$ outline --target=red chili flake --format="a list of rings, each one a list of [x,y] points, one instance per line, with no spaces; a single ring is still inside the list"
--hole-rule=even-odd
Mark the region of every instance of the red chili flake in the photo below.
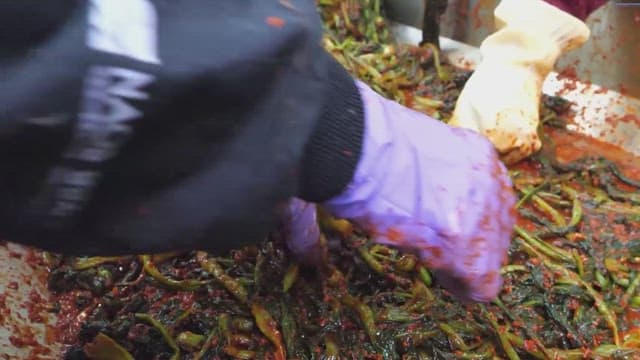
[[[39,355],[50,355],[52,350],[44,346],[42,346],[38,345],[40,346],[38,346],[31,350],[27,357],[27,359],[33,360],[37,360],[44,359]]]
[[[29,293],[29,302],[26,303],[26,307],[28,311],[28,317],[31,322],[43,322],[44,319],[42,313],[46,310],[46,306],[47,302],[37,291],[33,290]]]
[[[579,303],[576,299],[570,299],[567,305],[570,310],[576,310],[578,309],[580,304]]]
[[[394,228],[391,228],[387,231],[386,236],[388,240],[394,243],[399,243],[403,241],[404,236],[401,232]]]
[[[579,233],[571,233],[567,235],[567,237],[570,241],[574,241],[575,242],[585,240],[585,236],[583,234]]]
[[[431,254],[432,255],[437,259],[442,257],[442,250],[440,247],[436,246],[422,246],[421,249],[426,252]]]
[[[516,320],[512,323],[512,327],[517,328],[522,328],[522,322]]]
[[[41,253],[37,252],[33,249],[29,249],[26,254],[25,258],[25,262],[26,262],[33,267],[41,266],[45,265]]]
[[[608,92],[609,91],[605,88],[601,88],[603,87],[600,88],[594,91],[594,94],[604,94]],[[602,110],[600,109],[600,108],[596,110],[598,111]]]
[[[536,342],[530,339],[528,339],[524,341],[524,347],[527,351],[532,352],[536,350],[537,348]]]
[[[625,95],[625,96],[627,95],[629,91],[624,85],[620,84],[619,87],[619,92],[621,95]]]
[[[511,284],[506,284],[504,285],[502,290],[504,294],[511,294],[513,291],[513,285]],[[515,327],[515,324],[514,325]]]
[[[268,16],[265,20],[268,25],[271,26],[279,28],[282,28],[285,24],[285,20],[279,17],[273,16]]]
[[[574,66],[569,66],[565,68],[560,72],[559,72],[557,76],[559,79],[563,79],[567,78],[569,79],[573,79],[577,78],[577,74],[576,70]]]
[[[594,348],[600,346],[600,343],[601,345],[603,339],[602,335],[595,335],[593,338],[593,344]]]
[[[619,119],[619,122],[629,123],[638,125],[639,123],[640,125],[640,119],[638,116],[628,113],[630,114],[626,114]]]
[[[13,331],[13,335],[8,338],[12,345],[19,348],[30,347],[39,345],[31,328],[24,326],[26,327],[14,327]]]

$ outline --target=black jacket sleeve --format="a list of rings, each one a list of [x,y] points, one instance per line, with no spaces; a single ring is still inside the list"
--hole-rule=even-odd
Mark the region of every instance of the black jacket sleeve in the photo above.
[[[28,37],[11,37],[3,33],[0,43],[11,44],[11,51],[0,52],[0,233],[4,239],[67,254],[123,254],[199,249],[220,252],[261,240],[275,226],[277,205],[293,195],[318,203],[338,194],[350,181],[359,158],[363,128],[362,104],[352,78],[321,48],[321,24],[313,0],[218,0],[130,0],[126,10],[98,6],[100,1],[49,0],[36,2],[38,6],[60,6],[57,12],[40,11],[40,15],[60,17],[44,26],[37,13],[9,7],[14,5],[0,5],[0,17],[22,17],[11,25],[33,30]]]

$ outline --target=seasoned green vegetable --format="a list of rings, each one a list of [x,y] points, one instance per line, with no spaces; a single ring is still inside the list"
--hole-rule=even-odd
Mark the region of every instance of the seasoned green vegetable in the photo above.
[[[58,258],[50,254],[50,288],[56,293],[62,338],[72,346],[66,357],[77,359],[79,354],[101,360],[107,353],[115,359],[580,359],[640,359],[640,179],[604,156],[564,159],[557,150],[572,142],[561,139],[573,136],[564,129],[569,109],[566,100],[545,96],[541,109],[543,151],[509,170],[519,199],[517,206],[519,217],[509,254],[509,263],[503,267],[504,285],[499,297],[491,304],[461,304],[438,285],[438,276],[423,266],[415,255],[373,243],[349,222],[329,217],[321,211],[320,222],[325,241],[324,267],[309,270],[291,258],[279,236],[273,236],[258,245],[235,250],[223,256],[199,252],[107,258]],[[418,47],[395,43],[384,20],[380,0],[320,0],[317,5],[325,25],[324,46],[343,66],[382,95],[446,122],[469,73],[445,63],[434,43]]]

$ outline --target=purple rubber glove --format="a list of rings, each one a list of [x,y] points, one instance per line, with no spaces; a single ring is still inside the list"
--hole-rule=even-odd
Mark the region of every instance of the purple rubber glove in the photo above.
[[[319,255],[322,250],[320,246],[320,232],[315,204],[306,202],[297,198],[291,198],[281,211],[281,219],[284,229],[284,234],[289,249],[300,262],[309,265],[318,265],[321,259]]]
[[[416,252],[435,274],[442,285],[462,300],[490,301],[497,295],[502,284],[499,269],[506,258],[515,219],[513,208],[515,199],[507,173],[492,144],[485,138],[475,132],[449,126],[380,96],[363,83],[358,82],[365,108],[365,131],[362,155],[353,180],[342,194],[323,204],[336,217],[352,220],[369,232],[375,241]],[[313,223],[304,222],[290,226],[290,248],[297,254],[304,254],[318,238]],[[295,199],[288,205],[289,219],[299,218],[314,221],[314,217],[300,200]]]

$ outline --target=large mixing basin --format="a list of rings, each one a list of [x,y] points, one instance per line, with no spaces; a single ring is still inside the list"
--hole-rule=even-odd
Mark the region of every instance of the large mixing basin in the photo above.
[[[37,260],[41,254],[17,245],[9,243],[0,247],[0,358],[13,359],[38,359],[59,358],[60,348],[48,326],[53,325],[56,319],[47,310],[50,305],[47,301],[46,270]],[[573,130],[598,138],[608,143],[615,144],[640,157],[640,122],[637,117],[640,113],[640,101],[623,95],[614,91],[608,91],[596,85],[559,78],[557,73],[552,73],[544,84],[544,92],[548,94],[559,94],[573,102],[577,115],[572,126]],[[480,58],[478,48],[447,38],[440,38],[443,51],[452,63],[467,68],[473,68]],[[416,44],[421,40],[421,31],[416,28],[397,24],[393,26],[396,37],[399,41]]]

